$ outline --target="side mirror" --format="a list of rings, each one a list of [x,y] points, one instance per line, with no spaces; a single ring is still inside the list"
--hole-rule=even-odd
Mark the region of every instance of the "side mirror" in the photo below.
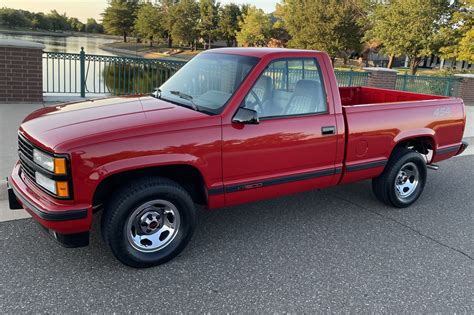
[[[258,113],[254,110],[240,107],[234,116],[232,120],[233,123],[248,124],[259,124],[259,122]]]

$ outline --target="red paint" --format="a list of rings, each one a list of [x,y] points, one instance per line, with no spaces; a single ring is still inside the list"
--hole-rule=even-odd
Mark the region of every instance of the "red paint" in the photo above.
[[[31,142],[47,151],[70,154],[74,193],[74,200],[60,201],[44,193],[28,180],[18,175],[18,164],[13,171],[9,181],[23,196],[46,212],[65,211],[81,208],[88,209],[87,219],[55,222],[35,218],[44,226],[64,234],[89,230],[92,222],[92,199],[99,184],[108,177],[121,172],[167,165],[188,165],[194,167],[201,173],[208,191],[236,187],[234,192],[208,194],[208,208],[215,208],[263,199],[375,177],[383,171],[383,166],[346,173],[346,166],[388,159],[394,147],[401,141],[422,136],[432,139],[434,146],[434,162],[452,157],[457,151],[437,155],[439,149],[460,145],[465,125],[464,105],[461,99],[360,87],[350,88],[338,88],[329,58],[325,53],[310,51],[278,49],[232,49],[212,50],[213,53],[247,55],[262,58],[231,99],[221,114],[212,116],[201,113],[150,97],[134,97],[112,98],[77,103],[38,110],[26,118],[20,129]],[[317,59],[322,71],[329,112],[324,114],[266,120],[257,125],[235,125],[232,118],[244,98],[267,64],[276,58],[308,57]],[[336,134],[328,136],[321,135],[322,126],[336,126]],[[321,177],[300,178],[309,173],[324,172],[328,170],[339,170]],[[297,176],[300,180],[277,182],[282,178],[293,178]]]

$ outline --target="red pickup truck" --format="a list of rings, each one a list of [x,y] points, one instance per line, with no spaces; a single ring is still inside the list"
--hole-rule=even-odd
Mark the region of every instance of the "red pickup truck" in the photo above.
[[[407,207],[416,201],[426,184],[427,168],[436,168],[436,163],[459,154],[468,146],[462,140],[465,123],[464,105],[461,99],[364,87],[339,88],[329,58],[326,53],[305,50],[231,48],[210,50],[195,57],[150,96],[117,97],[80,102],[41,109],[27,116],[18,132],[19,160],[9,179],[10,208],[25,208],[55,239],[69,247],[88,245],[93,213],[101,211],[101,229],[104,240],[122,263],[136,267],[147,267],[164,263],[179,254],[189,241],[196,225],[196,204],[212,209],[372,178],[374,195],[386,204],[396,207]]]

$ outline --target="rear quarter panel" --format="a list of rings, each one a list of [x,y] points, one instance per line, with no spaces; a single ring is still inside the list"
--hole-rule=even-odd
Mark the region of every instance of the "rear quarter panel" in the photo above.
[[[434,145],[432,163],[454,156],[458,150],[453,150],[461,144],[465,123],[465,116],[464,105],[461,99],[448,98],[444,99],[362,105],[354,106],[343,106],[346,128],[346,143],[345,172],[341,183],[346,183],[375,177],[380,175],[393,150],[397,144],[403,141],[420,137],[430,137]],[[375,165],[375,167],[357,169],[357,165]]]

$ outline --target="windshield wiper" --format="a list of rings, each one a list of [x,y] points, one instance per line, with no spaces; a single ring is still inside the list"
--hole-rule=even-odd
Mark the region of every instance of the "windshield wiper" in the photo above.
[[[197,111],[199,111],[199,107],[194,103],[193,96],[190,95],[182,92],[181,91],[177,91],[173,90],[174,91],[170,91],[170,93],[188,101],[191,103],[191,108]]]

